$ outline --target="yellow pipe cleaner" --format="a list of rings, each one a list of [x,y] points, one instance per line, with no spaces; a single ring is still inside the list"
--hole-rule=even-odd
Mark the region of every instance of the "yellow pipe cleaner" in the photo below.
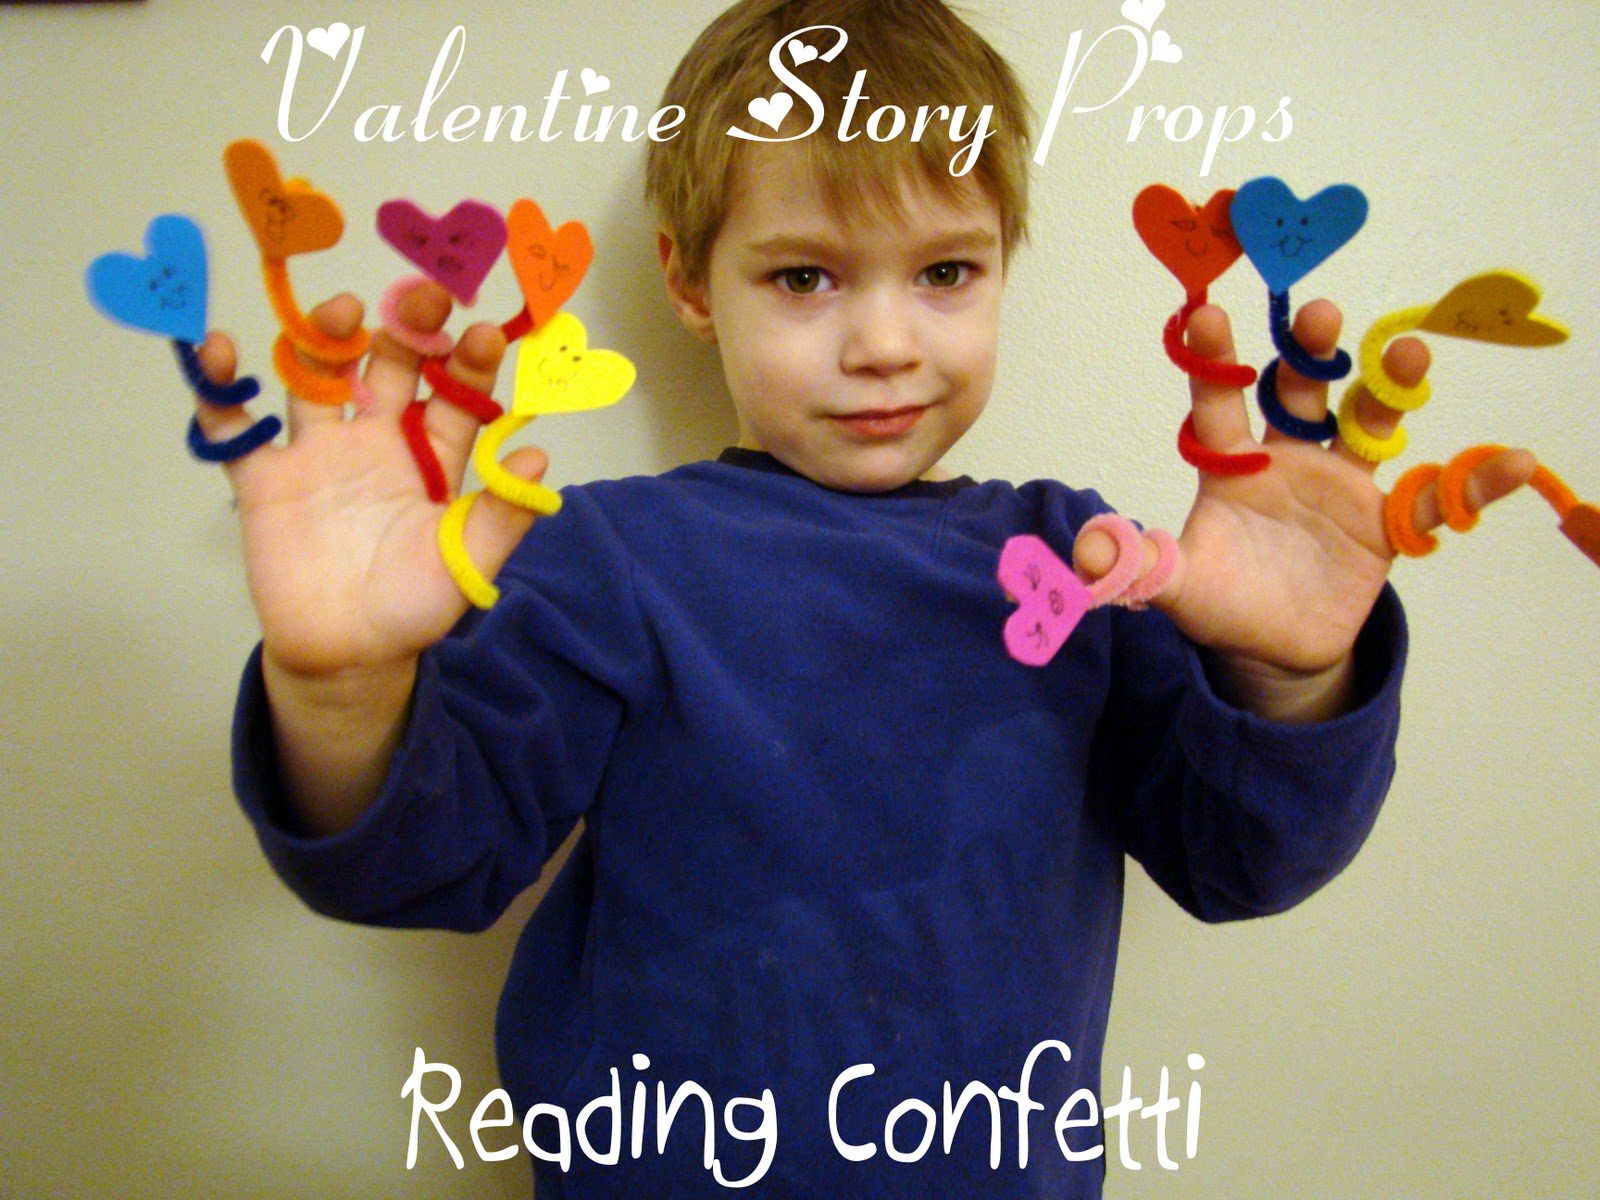
[[[466,599],[476,607],[487,610],[496,603],[500,595],[499,589],[479,571],[466,548],[464,540],[464,528],[467,517],[479,493],[473,492],[458,496],[446,509],[440,519],[437,536],[440,553],[447,571]]]
[[[1361,341],[1358,353],[1362,379],[1375,399],[1390,409],[1402,412],[1410,412],[1421,408],[1430,400],[1432,392],[1431,383],[1426,377],[1417,385],[1406,387],[1393,380],[1383,365],[1383,352],[1389,341],[1403,334],[1420,328],[1435,306],[1427,305],[1396,311],[1378,319],[1369,329]]]
[[[492,423],[482,433],[473,449],[472,462],[488,492],[510,503],[545,516],[554,515],[562,506],[561,495],[541,484],[515,476],[499,463],[498,454],[505,442],[534,418],[508,413]],[[438,530],[438,544],[446,569],[466,599],[480,609],[490,609],[499,599],[499,589],[477,568],[465,546],[464,527],[472,506],[481,492],[460,495],[449,505],[441,518]]]
[[[1399,424],[1388,438],[1381,438],[1369,432],[1361,423],[1357,413],[1359,392],[1367,383],[1364,376],[1352,382],[1345,390],[1338,413],[1339,438],[1359,457],[1374,463],[1382,463],[1397,457],[1403,453],[1408,443],[1408,436],[1403,426]]]
[[[483,430],[473,450],[472,459],[473,465],[488,491],[512,504],[549,517],[558,512],[562,503],[560,495],[542,484],[515,476],[499,463],[499,452],[506,440],[532,421],[532,417],[510,412],[500,417]]]

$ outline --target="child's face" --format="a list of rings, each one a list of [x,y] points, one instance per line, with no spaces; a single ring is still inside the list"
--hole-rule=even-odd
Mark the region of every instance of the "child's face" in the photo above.
[[[797,154],[783,146],[765,146],[742,153],[729,212],[712,247],[705,288],[691,309],[704,316],[700,333],[717,341],[740,426],[740,445],[767,451],[792,469],[831,488],[867,492],[891,489],[925,476],[980,415],[992,389],[1003,272],[1000,216],[995,202],[972,183],[963,205],[939,197],[919,181],[903,186],[903,217],[863,211],[835,217]],[[693,329],[697,320],[680,304],[680,311]]]

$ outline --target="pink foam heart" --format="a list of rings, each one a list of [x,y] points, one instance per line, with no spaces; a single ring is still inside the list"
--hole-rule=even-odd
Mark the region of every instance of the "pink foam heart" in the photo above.
[[[998,582],[1019,605],[1003,627],[1003,640],[1009,655],[1016,661],[1028,666],[1043,667],[1053,658],[1094,603],[1089,590],[1043,540],[1030,534],[1010,537],[1003,548],[997,572]]]
[[[442,217],[433,218],[410,200],[394,199],[379,206],[376,226],[381,237],[430,277],[442,285],[464,304],[475,303],[477,290],[505,247],[507,234],[505,218],[489,204],[465,199]]]

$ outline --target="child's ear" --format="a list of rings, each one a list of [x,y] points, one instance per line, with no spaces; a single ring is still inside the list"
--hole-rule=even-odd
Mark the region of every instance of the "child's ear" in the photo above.
[[[714,324],[708,305],[707,290],[704,283],[692,284],[686,278],[678,245],[669,230],[662,230],[658,235],[658,253],[663,264],[665,285],[669,300],[683,324],[695,335],[710,343],[717,342]]]

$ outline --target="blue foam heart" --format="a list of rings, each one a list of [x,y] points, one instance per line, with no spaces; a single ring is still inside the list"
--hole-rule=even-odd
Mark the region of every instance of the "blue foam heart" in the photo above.
[[[87,269],[86,282],[90,298],[107,317],[132,328],[196,344],[205,337],[208,278],[206,252],[202,232],[193,220],[180,214],[165,214],[152,219],[145,233],[146,258],[111,252],[95,259]]]
[[[1262,176],[1239,187],[1230,207],[1230,220],[1240,244],[1273,293],[1283,293],[1355,236],[1366,220],[1369,205],[1362,191],[1350,184],[1333,185],[1302,202],[1280,179]]]

